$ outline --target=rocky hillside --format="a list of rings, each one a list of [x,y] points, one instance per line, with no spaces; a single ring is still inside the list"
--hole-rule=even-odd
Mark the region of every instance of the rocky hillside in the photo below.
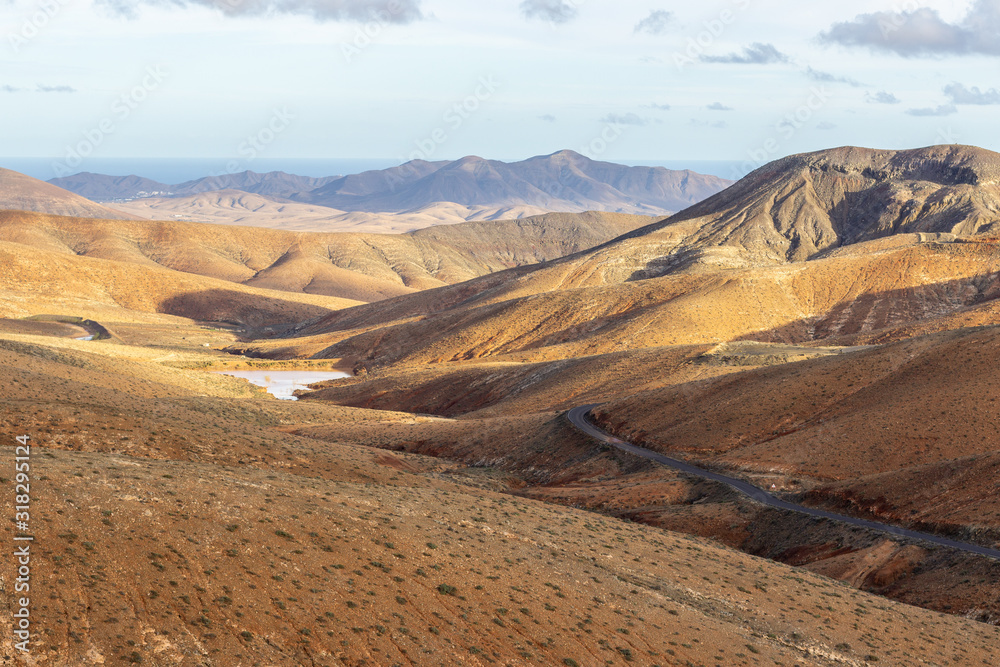
[[[802,261],[838,247],[902,233],[947,233],[966,235],[1000,230],[1000,154],[967,146],[944,146],[904,151],[884,151],[850,147],[788,157],[761,167],[731,188],[672,217],[669,221],[638,231],[633,237],[658,234],[680,236],[675,254],[715,248],[735,249],[737,255],[729,261],[748,263]]]

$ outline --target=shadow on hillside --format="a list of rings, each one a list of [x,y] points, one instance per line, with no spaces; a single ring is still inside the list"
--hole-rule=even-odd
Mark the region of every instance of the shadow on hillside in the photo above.
[[[158,306],[158,312],[201,321],[230,323],[246,328],[247,334],[256,337],[266,337],[279,334],[296,324],[328,315],[335,311],[329,308],[271,297],[259,296],[233,290],[213,289],[177,295],[163,300]]]
[[[795,344],[837,339],[846,337],[871,336],[869,344],[887,342],[891,336],[890,330],[917,327],[938,318],[953,316],[964,310],[972,315],[971,321],[958,326],[986,326],[1000,323],[1000,314],[995,316],[985,310],[977,317],[973,309],[997,300],[1000,296],[1000,274],[989,274],[900,289],[863,294],[856,299],[841,301],[821,315],[793,321],[781,326],[740,335],[733,341],[752,341]],[[954,323],[942,328],[955,328]]]

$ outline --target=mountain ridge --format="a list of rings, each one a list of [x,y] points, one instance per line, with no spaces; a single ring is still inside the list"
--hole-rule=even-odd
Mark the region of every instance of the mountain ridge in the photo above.
[[[198,179],[172,186],[136,176],[120,177],[84,173],[52,180],[50,183],[99,200],[133,199],[142,193],[157,192],[179,197],[219,190],[239,190],[283,200],[324,206],[342,211],[402,212],[444,202],[467,206],[507,208],[517,206],[561,212],[600,211],[658,215],[681,210],[729,186],[732,181],[687,170],[674,171],[661,167],[634,167],[593,160],[569,150],[509,163],[469,156],[452,161],[411,161],[399,166],[340,177],[312,178],[277,172],[260,174],[250,171]]]

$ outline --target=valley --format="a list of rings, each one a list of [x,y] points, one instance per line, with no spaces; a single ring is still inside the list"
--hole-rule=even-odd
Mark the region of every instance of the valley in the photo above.
[[[172,221],[117,220],[21,211],[0,213],[0,381],[4,387],[0,439],[31,436],[38,503],[35,620],[44,637],[35,654],[41,662],[187,664],[609,664],[991,664],[999,643],[1000,513],[996,509],[995,393],[998,295],[996,153],[949,147],[900,152],[842,149],[778,160],[717,195],[666,219],[599,212],[460,223],[395,235],[323,233]],[[329,374],[289,402],[220,371],[270,376],[296,369]],[[608,446],[620,440],[692,467],[685,473]],[[777,501],[761,503],[726,484],[764,489]],[[581,405],[598,432],[581,432]]]

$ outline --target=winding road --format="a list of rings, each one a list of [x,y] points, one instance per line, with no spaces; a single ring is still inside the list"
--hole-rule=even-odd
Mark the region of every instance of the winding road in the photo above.
[[[571,409],[567,414],[569,421],[582,432],[606,444],[628,453],[662,464],[688,474],[724,484],[744,494],[753,500],[769,507],[797,512],[809,516],[842,522],[853,526],[880,531],[904,538],[922,541],[1000,560],[1000,550],[954,540],[923,532],[911,530],[888,524],[866,520],[808,507],[783,500],[745,481],[719,474],[629,443],[613,436],[597,427],[588,420],[589,412],[601,404],[590,404]]]

